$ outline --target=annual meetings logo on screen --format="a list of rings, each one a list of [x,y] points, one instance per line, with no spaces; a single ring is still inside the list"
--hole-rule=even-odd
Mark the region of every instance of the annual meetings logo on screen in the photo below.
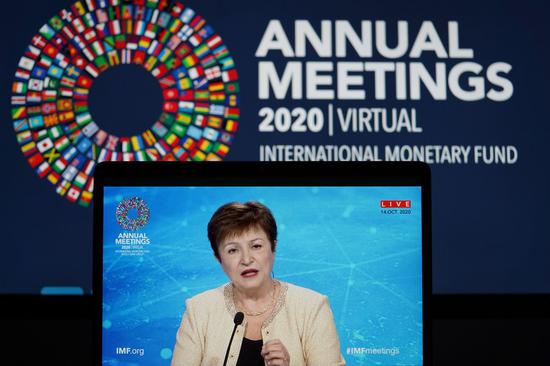
[[[93,174],[96,164],[103,161],[187,161],[222,160],[227,154],[237,128],[240,114],[238,77],[232,57],[221,39],[199,14],[177,1],[97,1],[76,1],[70,8],[62,10],[39,29],[19,61],[12,86],[11,111],[16,138],[24,155],[33,170],[56,187],[57,193],[83,206],[90,206],[93,190]],[[157,79],[162,90],[163,101],[161,114],[151,127],[132,136],[117,136],[108,133],[95,121],[88,108],[88,96],[95,79],[106,70],[124,64],[140,65]]]
[[[116,219],[118,223],[123,229],[131,231],[135,231],[139,230],[145,226],[149,222],[150,216],[150,212],[149,208],[144,200],[138,197],[124,198],[118,205],[116,209]],[[133,218],[128,217],[131,210],[137,211],[137,217]]]

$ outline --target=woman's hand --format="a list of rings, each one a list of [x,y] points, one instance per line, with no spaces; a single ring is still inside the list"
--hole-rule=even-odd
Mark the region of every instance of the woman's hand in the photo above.
[[[272,366],[289,366],[290,358],[288,351],[280,340],[276,339],[269,341],[263,345],[261,353],[265,360],[267,365]]]

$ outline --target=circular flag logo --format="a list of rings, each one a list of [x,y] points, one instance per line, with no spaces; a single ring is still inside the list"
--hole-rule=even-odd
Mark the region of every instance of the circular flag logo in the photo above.
[[[126,230],[135,231],[139,230],[147,224],[149,220],[150,216],[150,211],[147,205],[144,200],[138,197],[124,198],[118,205],[116,209],[116,219],[118,223],[122,228]],[[137,212],[137,218],[129,218],[128,215],[131,209],[135,209]]]
[[[96,163],[104,161],[187,161],[222,160],[228,152],[239,121],[238,78],[233,59],[222,40],[199,14],[177,1],[105,1],[94,0],[76,3],[68,9],[62,10],[43,25],[27,47],[19,62],[12,87],[11,111],[16,138],[25,157],[37,174],[55,186],[57,193],[86,207],[91,203],[93,188],[93,174]],[[88,107],[88,96],[95,79],[107,69],[126,64],[139,65],[156,78],[162,90],[163,99],[162,112],[157,120],[151,122],[151,127],[132,136],[116,136],[107,132],[96,122]]]

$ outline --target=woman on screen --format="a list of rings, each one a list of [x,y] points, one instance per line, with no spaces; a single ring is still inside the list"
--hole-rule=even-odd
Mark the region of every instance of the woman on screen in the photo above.
[[[321,366],[346,365],[341,355],[339,342],[332,314],[327,297],[311,290],[273,279],[272,274],[277,237],[277,226],[271,211],[259,202],[233,203],[222,205],[213,215],[208,225],[208,235],[214,255],[231,282],[224,286],[204,292],[187,300],[185,312],[177,334],[171,366],[222,366],[227,355],[227,366],[262,366],[266,365],[287,366]],[[240,311],[244,314],[244,321],[237,326],[230,345],[230,339]]]

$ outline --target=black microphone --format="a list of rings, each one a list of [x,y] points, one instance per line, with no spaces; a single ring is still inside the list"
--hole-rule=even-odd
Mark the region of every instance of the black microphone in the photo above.
[[[244,314],[242,312],[238,312],[235,314],[234,321],[234,325],[235,323],[233,330],[227,349],[224,360],[223,365],[224,366],[226,366],[230,348],[232,343],[237,326],[241,324],[243,322],[244,318]]]

